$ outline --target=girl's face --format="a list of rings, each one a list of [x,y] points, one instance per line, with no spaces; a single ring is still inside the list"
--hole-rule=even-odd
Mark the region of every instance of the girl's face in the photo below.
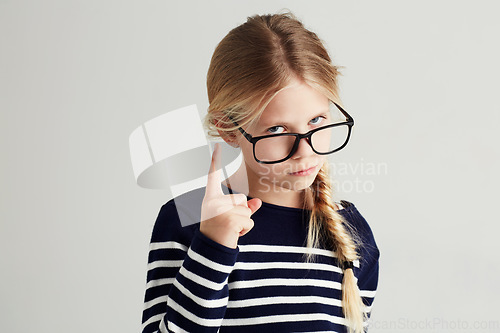
[[[273,134],[286,133],[305,133],[315,128],[323,126],[332,120],[329,110],[329,101],[327,97],[319,93],[303,82],[295,80],[292,84],[279,92],[271,101],[265,109],[259,120],[254,126],[244,129],[254,137]],[[300,191],[310,186],[326,159],[326,155],[319,155],[314,152],[306,139],[301,139],[297,152],[284,162],[272,164],[261,164],[256,161],[253,154],[253,145],[249,142],[239,133],[238,138],[238,143],[241,148],[246,168],[250,189],[262,193],[269,191],[281,192],[285,190]],[[315,168],[306,175],[293,175],[294,172],[307,169],[313,167]]]

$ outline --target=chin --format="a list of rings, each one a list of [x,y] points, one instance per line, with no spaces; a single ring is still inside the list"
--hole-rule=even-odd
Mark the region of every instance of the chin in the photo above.
[[[281,182],[281,187],[296,191],[302,191],[308,188],[313,184],[316,177],[316,174],[313,175],[305,176],[299,178],[298,180],[297,177],[293,176],[287,177],[287,179],[283,179]]]

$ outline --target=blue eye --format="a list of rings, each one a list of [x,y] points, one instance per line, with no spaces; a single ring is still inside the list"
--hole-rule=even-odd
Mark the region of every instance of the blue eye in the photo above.
[[[272,129],[278,128],[282,127],[280,128],[283,128],[283,126],[272,126],[274,127],[270,127],[267,131],[271,134],[280,134],[277,132],[272,131]]]
[[[322,123],[324,119],[328,118],[327,117],[323,115],[319,116],[318,116],[312,119],[311,118],[312,125],[318,125]],[[266,132],[272,134],[280,134],[283,132],[278,132],[273,130],[273,129],[280,128],[284,128],[284,126],[278,125],[277,125],[267,129]],[[317,121],[314,121],[315,120]]]
[[[320,116],[313,118],[313,120],[315,119],[322,120],[327,118],[323,116]],[[322,121],[314,123],[314,125],[320,124]]]

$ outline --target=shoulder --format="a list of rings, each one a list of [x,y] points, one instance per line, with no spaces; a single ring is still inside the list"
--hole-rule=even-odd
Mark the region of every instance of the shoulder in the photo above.
[[[342,207],[337,212],[343,215],[343,216],[347,221],[359,234],[361,236],[369,238],[373,238],[373,233],[370,226],[368,222],[360,212],[354,203],[345,200],[341,200],[340,203]]]
[[[154,225],[152,236],[152,242],[164,241],[178,238],[188,243],[193,236],[196,229],[199,229],[199,224],[201,216],[201,206],[205,192],[204,187],[195,189],[180,195],[169,200],[161,207]]]
[[[352,230],[358,237],[361,242],[361,255],[363,260],[376,261],[379,259],[380,253],[375,238],[374,234],[370,225],[363,215],[360,212],[354,203],[345,200],[341,200],[340,203],[343,207],[337,212],[344,217]]]

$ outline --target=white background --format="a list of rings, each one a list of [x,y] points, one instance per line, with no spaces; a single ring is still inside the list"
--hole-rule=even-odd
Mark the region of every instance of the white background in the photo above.
[[[494,1],[252,1],[1,1],[0,6],[0,145],[1,149],[0,198],[0,332],[140,332],[149,238],[160,207],[170,199],[168,190],[147,190],[136,185],[132,170],[127,140],[131,132],[147,120],[185,105],[196,104],[201,111],[207,109],[205,78],[212,52],[222,37],[252,14],[274,13],[287,7],[323,39],[336,65],[343,66],[340,82],[343,104],[356,121],[348,148],[330,158],[335,163],[352,167],[347,174],[339,175],[339,197],[353,202],[370,224],[381,252],[379,289],[373,307],[371,332],[457,331],[500,332],[498,312],[500,259],[498,201],[500,160],[498,131],[500,108],[498,98],[500,70],[498,3]],[[382,171],[370,175],[369,166],[380,166]]]

